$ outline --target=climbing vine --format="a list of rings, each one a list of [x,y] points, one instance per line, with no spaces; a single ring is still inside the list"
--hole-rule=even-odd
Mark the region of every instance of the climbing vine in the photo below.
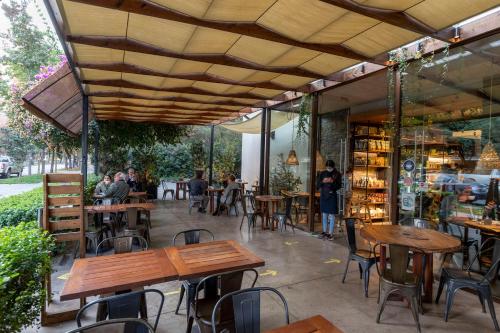
[[[297,132],[296,137],[299,141],[304,135],[306,136],[308,135],[308,131],[312,101],[312,94],[304,94],[301,99],[299,106],[299,114],[297,126]]]

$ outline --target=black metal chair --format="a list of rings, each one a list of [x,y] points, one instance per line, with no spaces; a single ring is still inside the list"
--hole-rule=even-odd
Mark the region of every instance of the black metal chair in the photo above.
[[[446,300],[446,304],[444,316],[445,321],[448,321],[449,313],[453,304],[454,297],[457,291],[463,288],[471,289],[477,292],[482,308],[482,312],[486,313],[485,304],[485,299],[488,303],[489,311],[495,327],[495,331],[500,331],[499,325],[497,321],[492,297],[491,284],[497,279],[500,266],[500,238],[492,237],[485,241],[476,255],[474,259],[465,270],[443,267],[441,274],[438,290],[435,301],[438,303],[445,284],[447,285]],[[471,272],[471,267],[475,260],[480,260],[480,256],[482,252],[486,252],[488,250],[492,250],[492,259],[490,267],[484,276],[477,273]],[[494,242],[493,247],[487,248],[491,242]]]
[[[273,224],[275,220],[276,221],[278,225],[278,229],[281,231],[286,230],[286,226],[288,219],[290,222],[291,227],[292,225],[292,231],[295,232],[294,230],[295,226],[294,226],[291,214],[294,198],[290,196],[284,196],[279,212],[275,212],[272,217],[272,222]]]
[[[419,310],[423,313],[421,304],[422,286],[423,288],[422,278],[425,274],[425,269],[426,261],[424,252],[416,248],[412,248],[411,253],[418,253],[422,255],[423,261],[422,266],[424,270],[421,276],[408,271],[408,265],[410,253],[410,247],[392,244],[388,244],[390,255],[390,268],[385,268],[382,273],[376,264],[378,274],[380,275],[379,285],[378,310],[376,322],[380,324],[380,318],[388,298],[392,294],[398,294],[404,297],[408,300],[415,321],[417,326],[417,331],[420,333],[421,331],[419,319]],[[376,244],[374,248],[374,252],[379,245],[381,244]]]
[[[191,332],[194,321],[196,321],[201,333],[207,333],[212,332],[212,314],[216,304],[224,295],[240,290],[242,286],[244,274],[247,272],[254,275],[250,287],[253,288],[258,278],[258,272],[254,269],[244,269],[242,270],[228,272],[220,274],[216,274],[203,278],[195,288],[195,296],[190,305],[192,308],[188,317],[188,323],[186,333]],[[233,307],[231,300],[221,304],[218,315],[217,330],[222,332],[225,328],[231,332],[235,332],[235,327]],[[200,298],[200,291],[203,290],[203,298]]]
[[[359,249],[356,242],[356,229],[364,226],[363,220],[356,218],[346,218],[345,220],[346,235],[349,251],[348,257],[346,261],[346,265],[342,281],[344,284],[349,265],[351,261],[356,261],[358,264],[360,272],[360,279],[363,279],[364,285],[364,293],[365,297],[368,297],[368,292],[370,273],[370,268],[381,258],[370,248],[369,250],[365,249]]]
[[[242,219],[240,225],[240,229],[241,231],[245,218],[247,218],[248,233],[252,227],[255,227],[256,219],[257,216],[252,208],[248,209],[247,202],[247,201],[252,200],[250,199],[251,195],[243,195],[241,201],[241,205],[243,210],[243,214]]]
[[[119,333],[117,332],[130,333],[140,332],[143,333],[154,333],[155,329],[147,322],[143,320],[139,319],[128,318],[126,319],[113,319],[102,321],[88,325],[76,328],[65,333],[91,333],[93,332],[100,333],[104,331]]]
[[[231,209],[232,208],[234,208],[236,216],[239,216],[239,212],[237,203],[239,202],[237,201],[241,201],[241,190],[242,189],[238,188],[236,189],[232,189],[231,192],[231,196],[226,197],[225,202],[221,203],[218,212],[219,216],[221,212],[223,207],[226,211],[226,213],[229,217]],[[229,203],[228,201],[229,198]]]
[[[168,181],[166,180],[161,180],[161,184],[163,191],[162,200],[166,200],[168,192],[169,193],[170,193],[173,201],[175,198],[175,190],[173,189],[169,189],[168,186]]]
[[[182,282],[180,294],[177,306],[174,314],[179,314],[179,310],[185,293],[187,293],[186,298],[186,306],[187,316],[189,319],[190,307],[190,303],[194,298],[194,293],[200,279],[190,279]],[[208,235],[211,241],[215,240],[214,234],[210,230],[204,229],[191,229],[179,232],[173,237],[172,241],[172,245],[176,247],[177,238],[182,235],[184,236],[184,245],[196,244],[200,243],[200,237],[203,232]]]
[[[268,291],[277,295],[284,304],[286,324],[289,324],[289,316],[288,305],[283,295],[276,289],[268,287],[254,287],[229,293],[220,298],[215,305],[212,314],[211,319],[212,333],[217,333],[218,320],[217,319],[219,309],[225,301],[232,301],[234,316],[235,333],[260,333],[260,303],[261,293],[264,291]]]
[[[96,305],[100,308],[106,308],[105,314],[109,319],[138,318],[140,314],[142,320],[147,322],[147,313],[145,303],[146,303],[147,295],[157,295],[160,299],[153,328],[153,332],[156,330],[164,302],[164,296],[161,291],[154,289],[147,289],[138,291],[129,292],[108,297],[95,300],[87,304],[80,309],[76,316],[76,320],[78,327],[82,327],[82,317],[88,309]],[[149,332],[136,323],[130,323],[125,325],[125,332],[130,333],[136,333]],[[96,322],[97,322],[107,319],[100,316],[98,311],[96,318]]]
[[[112,247],[114,250],[114,254],[126,253],[130,252],[134,252],[134,249],[140,251],[144,251],[148,249],[148,243],[146,239],[141,236],[135,235],[128,236],[119,236],[107,238],[102,241],[97,245],[96,252],[96,256],[102,255],[102,251],[100,251],[105,243],[111,244],[112,241]],[[138,243],[138,247],[134,248],[134,244],[134,243]]]

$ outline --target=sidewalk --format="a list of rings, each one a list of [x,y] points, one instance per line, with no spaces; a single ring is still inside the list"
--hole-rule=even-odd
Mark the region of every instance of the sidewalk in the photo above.
[[[33,189],[42,186],[42,185],[41,181],[40,183],[32,184],[0,184],[0,198],[8,197],[9,196],[19,194]]]

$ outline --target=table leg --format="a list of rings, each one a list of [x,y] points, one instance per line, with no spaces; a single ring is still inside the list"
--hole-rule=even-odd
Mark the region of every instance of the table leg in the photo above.
[[[277,202],[271,202],[271,217],[273,217],[276,211]],[[275,221],[271,219],[271,230],[274,231],[274,223]]]
[[[385,269],[386,269],[387,263],[386,252],[387,254],[386,246],[384,245],[380,245],[380,272],[382,275]]]
[[[212,213],[214,212],[214,192],[210,192],[209,195],[209,204],[210,202],[209,208],[209,212]]]
[[[179,200],[179,190],[180,188],[178,183],[176,183],[176,190],[175,199],[178,200]]]
[[[433,253],[425,254],[426,263],[425,270],[425,275],[423,276],[424,280],[424,293],[422,299],[423,302],[430,303],[432,302],[433,294],[433,255]],[[422,276],[424,272],[423,269],[423,255],[419,253],[415,253],[413,259],[413,269],[415,274]]]
[[[268,206],[266,201],[260,203],[261,207],[264,217],[264,223],[262,223],[262,229],[268,229],[269,227],[268,225],[269,221],[268,217],[269,219]],[[265,222],[265,226],[264,224]]]
[[[186,192],[187,186],[185,183],[183,186],[183,200],[186,200]]]

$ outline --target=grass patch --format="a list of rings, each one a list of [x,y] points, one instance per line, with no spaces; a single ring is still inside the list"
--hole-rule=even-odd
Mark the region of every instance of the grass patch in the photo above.
[[[0,179],[0,184],[31,184],[38,183],[42,182],[42,175],[38,174],[34,175],[28,176],[15,177],[12,177],[4,179]]]

